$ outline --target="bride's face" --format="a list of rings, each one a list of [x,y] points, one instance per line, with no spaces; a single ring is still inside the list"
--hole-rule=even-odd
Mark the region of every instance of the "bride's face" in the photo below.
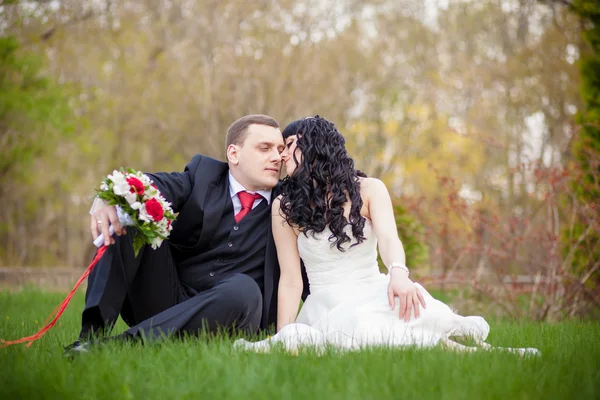
[[[281,153],[281,157],[284,163],[287,175],[292,176],[294,172],[299,166],[302,159],[301,151],[297,146],[297,137],[295,134],[294,136],[290,136],[286,139],[284,151]]]

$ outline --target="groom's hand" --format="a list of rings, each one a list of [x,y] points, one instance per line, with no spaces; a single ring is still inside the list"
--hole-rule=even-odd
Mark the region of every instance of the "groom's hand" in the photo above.
[[[414,308],[415,319],[420,316],[420,305],[424,308],[426,308],[426,304],[424,299],[417,286],[411,281],[403,270],[397,269],[392,269],[390,272],[390,281],[388,287],[388,298],[391,309],[394,310],[395,306],[395,297],[399,297],[400,305],[399,318],[403,319],[407,322],[410,320],[412,308]]]
[[[91,214],[90,225],[90,229],[94,240],[101,234],[103,234],[105,245],[115,244],[115,240],[111,236],[109,232],[109,226],[112,225],[116,234],[119,236],[125,233],[125,229],[121,227],[115,206],[109,206],[103,200],[98,199],[95,204]]]

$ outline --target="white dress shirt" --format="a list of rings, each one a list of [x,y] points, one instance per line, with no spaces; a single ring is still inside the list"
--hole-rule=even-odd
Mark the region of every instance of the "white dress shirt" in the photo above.
[[[242,206],[239,197],[236,195],[240,192],[248,190],[234,178],[230,171],[229,174],[229,183],[230,195],[233,203],[234,211],[234,215],[241,211]],[[270,204],[272,190],[259,190],[255,192],[248,191],[250,193],[256,193],[261,194],[262,198],[256,199],[253,204],[252,209],[259,205],[263,198]]]

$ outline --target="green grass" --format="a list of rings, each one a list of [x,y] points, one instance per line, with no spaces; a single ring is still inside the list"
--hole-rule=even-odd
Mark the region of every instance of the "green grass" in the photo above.
[[[546,324],[491,321],[492,329],[488,342],[496,346],[537,347],[544,353],[540,358],[524,359],[512,354],[486,352],[458,354],[439,349],[425,350],[372,350],[351,354],[318,356],[306,353],[296,357],[282,353],[268,354],[249,354],[232,349],[230,340],[222,339],[208,342],[190,339],[149,346],[133,345],[113,345],[71,360],[63,357],[62,346],[73,341],[77,333],[83,297],[80,293],[73,301],[56,327],[30,348],[20,345],[0,349],[0,399],[112,398],[119,399],[224,398],[276,399],[424,399],[535,399],[562,398],[592,399],[600,397],[600,323],[571,321],[552,325]],[[29,290],[16,293],[0,292],[0,338],[15,339],[36,332],[43,320],[64,295]],[[114,332],[121,332],[125,327],[121,321]]]

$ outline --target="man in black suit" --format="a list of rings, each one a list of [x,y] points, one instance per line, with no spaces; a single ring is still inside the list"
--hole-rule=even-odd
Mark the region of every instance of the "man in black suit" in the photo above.
[[[97,200],[91,211],[91,231],[94,239],[102,232],[109,247],[89,277],[80,338],[69,349],[86,350],[90,336],[109,332],[119,315],[130,327],[120,338],[143,337],[150,340],[181,333],[195,334],[202,330],[210,332],[238,330],[250,335],[269,328],[276,323],[279,268],[271,230],[270,206],[277,193],[284,142],[277,121],[265,115],[248,115],[237,120],[228,128],[226,142],[227,164],[202,155],[195,155],[182,172],[148,174],[178,214],[168,241],[155,250],[146,245],[135,258],[131,238],[119,224],[115,208]],[[108,227],[112,224],[116,235],[110,238]]]

